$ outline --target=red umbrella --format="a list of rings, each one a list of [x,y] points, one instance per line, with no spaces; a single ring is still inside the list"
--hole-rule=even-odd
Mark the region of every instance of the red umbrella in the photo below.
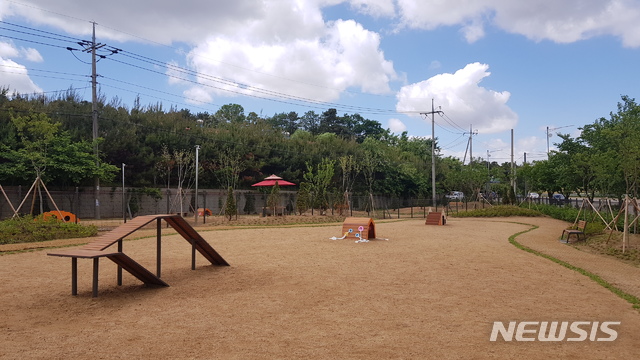
[[[288,186],[297,185],[293,183],[285,180],[284,181],[281,177],[274,175],[272,175],[259,182],[252,185],[253,186],[273,186],[277,183],[280,186]]]

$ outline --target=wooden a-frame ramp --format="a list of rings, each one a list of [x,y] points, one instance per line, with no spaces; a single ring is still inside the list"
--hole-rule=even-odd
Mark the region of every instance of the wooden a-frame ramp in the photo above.
[[[72,257],[72,295],[77,295],[77,258],[93,259],[93,297],[97,297],[99,258],[105,257],[118,264],[118,285],[122,285],[122,269],[127,271],[147,285],[170,286],[161,279],[161,225],[163,219],[192,245],[192,269],[195,269],[196,250],[202,255],[213,265],[230,266],[193,227],[179,215],[165,214],[163,215],[152,215],[140,216],[99,237],[87,244],[75,250],[48,253],[47,256]],[[157,221],[157,271],[155,275],[123,252],[123,238],[148,225],[154,221]],[[117,242],[117,251],[106,250]]]

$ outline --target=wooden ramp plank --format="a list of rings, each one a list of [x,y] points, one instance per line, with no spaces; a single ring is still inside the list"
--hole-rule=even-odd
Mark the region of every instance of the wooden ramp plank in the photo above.
[[[174,216],[176,215],[152,215],[138,216],[127,223],[120,226],[106,234],[102,235],[86,245],[82,246],[83,249],[94,250],[103,250],[111,246],[120,240],[157,219],[169,216]]]
[[[161,279],[128,256],[121,252],[117,252],[107,255],[108,258],[118,265],[120,265],[123,269],[127,271],[147,285],[170,286]]]
[[[173,227],[186,241],[195,241],[196,250],[202,254],[212,265],[229,266],[228,262],[214,250],[212,246],[185,220],[179,216],[165,218],[165,219],[169,225]]]

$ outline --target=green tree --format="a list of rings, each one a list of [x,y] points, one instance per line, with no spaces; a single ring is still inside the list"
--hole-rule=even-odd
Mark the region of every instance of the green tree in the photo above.
[[[234,193],[233,189],[230,186],[228,189],[226,202],[225,205],[225,215],[229,221],[237,214],[237,208],[235,200]]]
[[[312,202],[311,195],[311,185],[306,182],[301,182],[299,188],[296,199],[296,208],[299,214],[300,215],[304,214],[310,207]]]
[[[228,104],[221,106],[219,110],[214,115],[216,119],[220,122],[236,122],[240,123],[245,121],[244,109],[241,105],[237,104]]]
[[[335,171],[335,161],[324,158],[321,163],[315,166],[308,162],[306,163],[307,169],[303,176],[306,182],[310,185],[310,189],[313,194],[313,201],[312,205],[318,207],[324,211],[328,208],[329,204],[328,194],[330,185]]]
[[[280,191],[278,183],[276,182],[274,186],[273,185],[270,193],[267,199],[267,205],[271,210],[272,208],[272,214],[275,216],[277,213],[277,208],[280,204],[281,202]]]

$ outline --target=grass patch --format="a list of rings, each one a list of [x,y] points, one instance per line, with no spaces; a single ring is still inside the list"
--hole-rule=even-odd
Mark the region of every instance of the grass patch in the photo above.
[[[35,242],[51,240],[95,236],[98,231],[96,226],[91,225],[87,226],[73,223],[66,223],[53,219],[45,222],[41,216],[36,217],[26,216],[2,221],[0,223],[0,244],[9,244]]]
[[[513,245],[520,249],[530,253],[547,259],[567,268],[575,271],[590,278],[592,280],[609,290],[621,298],[632,304],[633,308],[640,310],[640,298],[625,292],[605,280],[598,275],[551,256],[525,246],[516,241],[516,238],[520,235],[536,229],[538,228],[538,226],[529,224],[521,224],[524,225],[531,226],[531,228],[515,234],[509,237],[509,242]]]
[[[586,242],[578,242],[573,244],[573,246],[580,250],[611,256],[629,263],[635,266],[640,266],[640,249],[637,248],[638,244],[637,235],[631,233],[630,238],[635,238],[628,248],[623,253],[622,246],[621,233],[615,233],[613,237],[609,240],[609,232],[600,232],[602,233],[590,235]]]

